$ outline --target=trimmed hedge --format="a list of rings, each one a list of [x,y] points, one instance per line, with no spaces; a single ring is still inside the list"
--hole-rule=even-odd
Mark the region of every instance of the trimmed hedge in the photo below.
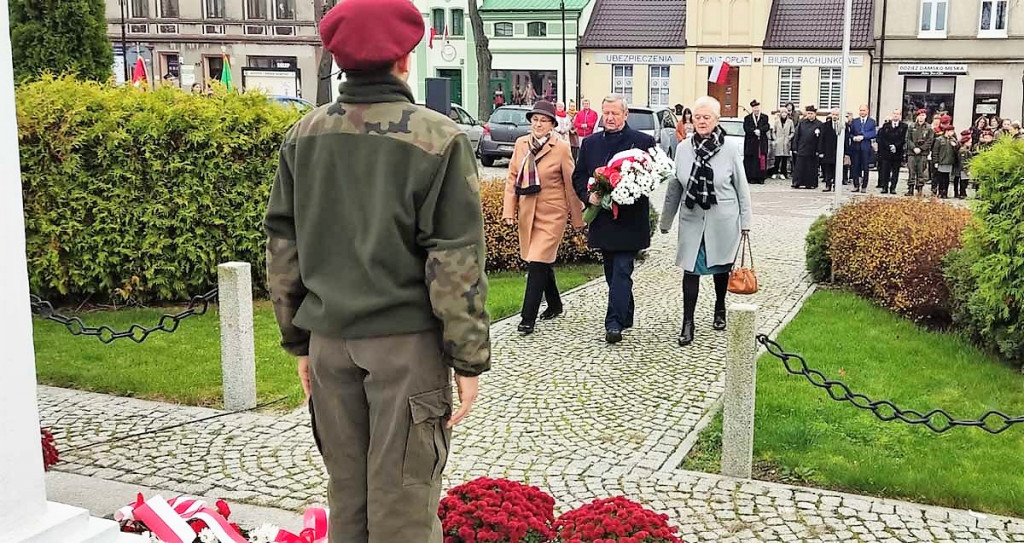
[[[486,267],[488,271],[513,270],[524,270],[526,263],[521,259],[517,225],[506,225],[502,220],[505,181],[499,177],[481,182],[481,191],[487,248],[487,260]],[[588,248],[585,229],[577,229],[568,224],[557,258],[557,263],[565,264],[595,262],[600,259],[599,253]]]
[[[964,235],[963,248],[947,257],[946,277],[954,294],[954,320],[985,347],[1018,364],[1024,364],[1024,227],[1024,156],[1024,141],[1002,138],[995,146],[974,158],[970,166],[972,177],[980,183],[974,210],[974,219]]]
[[[870,198],[843,206],[828,223],[828,253],[836,282],[850,287],[883,306],[917,320],[942,325],[950,321],[950,293],[942,273],[943,258],[952,250],[960,247],[960,237],[970,218],[969,210],[951,206],[938,200],[909,198],[893,199]]]
[[[214,285],[218,263],[234,260],[252,263],[255,289],[260,293],[265,287],[265,239],[261,223],[277,163],[278,149],[285,133],[300,115],[291,108],[280,107],[259,94],[219,93],[209,99],[170,89],[147,92],[61,78],[45,77],[17,88],[17,108],[31,290],[47,298],[101,302],[117,298],[142,302],[179,302]]]
[[[829,242],[828,235],[828,227],[830,219],[829,215],[822,215],[813,222],[805,239],[805,261],[808,270],[815,282],[823,283],[831,280],[832,263],[828,253]]]

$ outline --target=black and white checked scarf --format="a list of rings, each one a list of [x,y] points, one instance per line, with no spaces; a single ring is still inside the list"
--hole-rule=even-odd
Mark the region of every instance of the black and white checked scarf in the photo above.
[[[718,203],[714,187],[714,173],[709,161],[722,149],[726,132],[719,125],[706,137],[694,132],[692,138],[692,143],[695,149],[696,159],[692,167],[685,200],[685,204],[688,209],[693,209],[695,205],[699,205],[702,209],[707,210]]]

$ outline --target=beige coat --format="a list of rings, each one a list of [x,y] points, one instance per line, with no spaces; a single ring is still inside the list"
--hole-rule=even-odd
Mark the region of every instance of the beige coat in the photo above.
[[[530,262],[554,263],[568,221],[571,217],[572,225],[581,229],[583,225],[582,212],[583,206],[573,188],[572,181],[574,165],[569,144],[553,134],[536,158],[541,191],[533,195],[517,196],[515,189],[521,167],[529,151],[531,136],[527,135],[518,139],[510,163],[504,199],[503,219],[515,219],[517,207],[521,255],[524,260]]]

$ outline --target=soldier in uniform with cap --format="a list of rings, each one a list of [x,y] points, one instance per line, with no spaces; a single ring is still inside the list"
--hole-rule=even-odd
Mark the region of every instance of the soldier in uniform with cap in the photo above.
[[[916,123],[908,129],[906,137],[906,148],[909,176],[906,196],[912,196],[916,193],[921,196],[925,182],[929,175],[929,165],[928,158],[934,143],[935,135],[933,129],[926,122],[928,112],[924,109],[917,110]]]
[[[270,290],[285,350],[298,357],[298,374],[310,401],[314,435],[329,474],[330,541],[340,543],[441,543],[442,535],[437,513],[442,473],[447,460],[452,427],[467,415],[477,395],[479,375],[490,368],[490,347],[483,227],[477,167],[469,140],[448,117],[416,105],[407,83],[412,52],[424,35],[423,18],[410,0],[341,0],[320,22],[320,39],[347,76],[336,102],[311,111],[289,131],[280,150],[280,160],[265,219]],[[452,367],[460,395],[459,410],[452,414]]]

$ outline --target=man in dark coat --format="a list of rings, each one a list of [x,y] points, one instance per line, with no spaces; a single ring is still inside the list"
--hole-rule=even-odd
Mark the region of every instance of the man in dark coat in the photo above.
[[[793,188],[805,188],[812,189],[818,187],[818,177],[819,161],[822,157],[822,123],[816,119],[816,106],[807,106],[803,120],[797,125],[793,140],[793,156],[799,157],[794,170],[793,181]]]
[[[756,99],[750,103],[753,112],[744,118],[744,168],[749,183],[764,183],[766,176],[770,126],[768,116],[761,113],[760,104]]]
[[[825,186],[824,192],[829,192],[833,190],[834,184],[836,177],[836,167],[838,156],[837,148],[839,140],[839,134],[843,133],[840,118],[840,110],[836,108],[831,111],[830,116],[822,123],[821,132],[821,171]]]
[[[852,139],[851,154],[852,165],[851,170],[851,176],[854,186],[853,192],[867,192],[867,186],[870,169],[869,165],[871,161],[872,149],[872,142],[877,136],[877,123],[869,115],[868,105],[862,105],[859,112],[860,116],[854,119],[851,125],[851,135]]]
[[[879,186],[882,194],[895,194],[906,141],[908,126],[902,122],[902,112],[899,108],[892,112],[892,117],[880,127],[877,134],[878,154]]]
[[[634,300],[632,290],[632,274],[637,253],[650,246],[649,198],[642,197],[633,205],[619,205],[618,219],[609,211],[603,209],[588,227],[588,246],[602,252],[606,282],[609,288],[608,307],[605,322],[607,343],[617,343],[622,340],[622,332],[632,327],[634,322]],[[622,96],[612,95],[605,98],[602,104],[603,131],[583,140],[573,176],[573,186],[581,201],[589,205],[598,205],[597,195],[589,192],[587,185],[596,168],[605,166],[616,153],[631,149],[649,150],[655,146],[655,139],[631,128],[627,125],[628,105]]]

